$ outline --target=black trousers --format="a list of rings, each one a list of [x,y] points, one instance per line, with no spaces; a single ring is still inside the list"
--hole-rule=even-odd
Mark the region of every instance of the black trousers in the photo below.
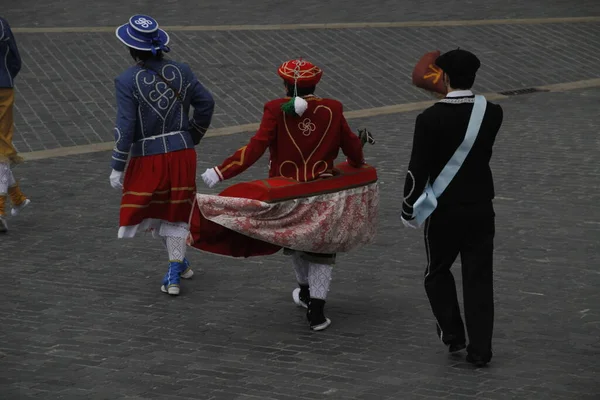
[[[461,316],[454,277],[450,269],[459,254],[461,255],[464,311],[469,343],[466,351],[491,360],[492,352],[492,339],[494,315],[493,282],[493,244],[495,232],[495,214],[491,200],[490,202],[449,206],[437,209],[425,223],[424,232],[428,263],[425,273],[425,288],[434,315],[437,321],[437,331],[446,345],[466,343],[465,330]]]

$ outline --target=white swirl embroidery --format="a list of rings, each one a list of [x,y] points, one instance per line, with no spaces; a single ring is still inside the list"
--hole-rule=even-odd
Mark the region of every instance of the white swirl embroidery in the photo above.
[[[147,28],[153,25],[153,21],[147,19],[143,17],[140,17],[134,21],[135,24],[140,26],[144,28]]]
[[[141,76],[146,70],[140,70],[136,75],[136,80],[137,90],[143,102],[150,106],[161,119],[165,121],[172,108],[177,102],[175,99],[175,90],[180,91],[182,97],[185,98],[185,89],[182,93],[183,85],[183,76],[180,70],[175,65],[167,64],[161,69],[161,74],[168,83],[164,82],[152,74],[150,78],[147,76]]]
[[[296,60],[296,65],[294,69],[294,78],[297,79],[298,79],[300,75],[301,67],[302,67],[306,64],[305,61],[301,60]]]
[[[170,88],[163,82],[157,82],[155,86],[155,90],[150,91],[148,95],[149,99],[154,103],[155,103],[158,108],[162,110],[166,110],[168,108],[175,96],[174,91]]]
[[[128,152],[120,151],[118,148],[119,144],[120,145],[122,138],[121,132],[119,128],[117,127],[115,127],[115,134],[116,138],[115,142],[115,146],[113,150],[114,151],[118,153],[127,155],[129,154]]]
[[[303,121],[298,124],[298,128],[301,130],[303,135],[305,136],[309,136],[316,128],[315,124],[309,119],[311,118],[305,118]]]

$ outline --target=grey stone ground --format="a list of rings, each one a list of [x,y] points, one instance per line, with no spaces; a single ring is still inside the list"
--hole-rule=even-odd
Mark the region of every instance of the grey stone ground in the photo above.
[[[508,90],[540,85],[600,77],[600,22],[575,25],[557,24],[536,26],[524,25],[427,28],[346,29],[330,30],[206,32],[172,32],[172,56],[191,65],[201,80],[213,93],[218,104],[213,127],[219,127],[259,122],[264,102],[282,95],[281,82],[275,71],[281,62],[293,57],[303,56],[319,64],[325,71],[319,94],[343,100],[347,111],[429,99],[426,94],[411,85],[412,68],[424,52],[438,49],[446,51],[458,46],[477,52],[484,66],[479,75],[477,88],[483,92]],[[109,141],[113,140],[115,107],[113,79],[132,63],[127,51],[111,33],[54,33],[50,34],[21,34],[18,40],[24,50],[24,68],[17,82],[17,138],[14,142],[20,151],[31,151]]]
[[[120,196],[108,184],[110,154],[105,152],[28,162],[14,170],[34,204],[28,212],[10,221],[10,234],[0,237],[0,271],[5,278],[0,297],[0,399],[342,399],[599,399],[600,345],[600,211],[598,115],[600,88],[568,92],[525,95],[502,100],[506,119],[498,140],[493,162],[498,199],[495,268],[496,318],[494,358],[488,369],[474,370],[460,357],[450,358],[435,337],[434,322],[421,284],[426,259],[421,232],[403,229],[399,221],[401,193],[416,112],[350,121],[353,128],[367,126],[377,135],[378,143],[367,149],[369,162],[379,169],[382,196],[379,234],[375,243],[339,259],[327,307],[333,326],[323,333],[310,333],[302,311],[290,301],[295,279],[287,258],[281,255],[244,260],[222,258],[192,250],[188,255],[196,269],[205,271],[184,285],[182,296],[173,299],[160,293],[159,284],[166,267],[164,249],[149,236],[121,242],[116,239]],[[218,103],[216,127],[259,121],[262,101],[278,94],[277,63],[303,52],[326,67],[322,92],[340,98],[353,110],[427,99],[407,82],[412,64],[421,53],[437,46],[444,51],[458,44],[479,53],[484,63],[477,89],[493,91],[598,77],[599,25],[592,23],[516,26],[248,32],[180,32],[173,35],[173,53],[191,64],[215,93]],[[418,10],[406,2],[320,2],[286,3],[274,8],[273,1],[165,2],[134,2],[96,1],[84,6],[73,0],[46,2],[24,0],[1,10],[14,26],[114,26],[138,10],[165,15],[160,22],[173,25],[425,20],[581,16],[600,15],[597,1],[422,2]],[[109,141],[114,115],[112,79],[129,61],[111,34],[48,34],[20,34],[25,67],[18,81],[17,146],[24,151]],[[206,139],[198,148],[199,173],[219,162],[247,140],[250,133]],[[262,160],[234,182],[263,177],[267,160]]]
[[[23,0],[16,2],[2,0],[1,4],[8,7],[2,12],[14,21],[15,26],[105,26],[114,24],[115,19],[126,20],[133,14],[143,12],[162,16],[163,25],[267,24],[401,21],[524,18],[587,16],[600,14],[600,3],[594,0],[531,0],[527,1],[513,0],[485,0],[481,1],[463,0],[458,1],[424,0],[419,1],[399,0],[358,1],[354,0],[314,0],[290,1],[268,0],[205,0],[201,1],[183,0],[154,0],[119,2],[112,0],[98,0],[82,3],[78,0],[57,0],[50,2],[41,2],[37,0]]]
[[[424,399],[446,398],[509,399],[598,399],[600,302],[598,185],[598,146],[596,114],[600,90],[590,89],[574,92],[533,94],[502,101],[507,119],[498,140],[493,166],[497,184],[497,244],[495,271],[497,310],[494,359],[489,369],[472,370],[461,357],[449,358],[435,336],[434,324],[422,285],[425,256],[421,232],[402,230],[398,215],[403,177],[409,155],[414,113],[352,121],[352,127],[367,126],[377,134],[378,144],[368,149],[369,161],[379,168],[382,196],[379,233],[375,244],[340,258],[327,308],[333,324],[327,332],[311,334],[305,324],[303,312],[292,304],[290,293],[295,281],[288,261],[283,255],[245,260],[232,260],[192,251],[191,261],[206,272],[185,284],[182,297],[170,299],[158,291],[165,264],[163,250],[150,236],[117,242],[118,194],[108,186],[108,152],[30,162],[16,170],[36,207],[12,222],[13,231],[2,238],[3,271],[6,278],[0,308],[0,391],[6,399],[78,399],[157,398],[182,399]],[[205,140],[199,148],[199,171],[215,164],[249,138],[247,134]],[[240,179],[260,178],[265,170],[264,159]]]

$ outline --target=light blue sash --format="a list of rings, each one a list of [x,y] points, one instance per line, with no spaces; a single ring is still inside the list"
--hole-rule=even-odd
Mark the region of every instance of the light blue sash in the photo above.
[[[428,182],[422,194],[413,205],[413,215],[419,227],[421,226],[437,207],[437,199],[444,191],[450,183],[462,165],[473,145],[477,137],[486,110],[487,102],[484,96],[476,95],[466,134],[464,139],[432,185]]]

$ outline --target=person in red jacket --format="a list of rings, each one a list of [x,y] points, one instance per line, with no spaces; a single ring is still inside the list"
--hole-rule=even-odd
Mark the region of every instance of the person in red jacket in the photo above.
[[[364,162],[362,144],[358,136],[351,131],[343,114],[343,105],[337,100],[317,97],[313,93],[322,76],[322,70],[308,61],[302,60],[291,60],[281,65],[278,72],[284,81],[287,97],[270,101],[264,105],[264,112],[258,132],[253,136],[248,144],[239,149],[219,166],[207,170],[203,176],[209,186],[240,174],[256,162],[269,147],[270,159],[269,177],[282,176],[304,182],[313,180],[324,173],[330,172],[341,147],[351,165],[359,166]]]
[[[206,170],[202,177],[207,186],[212,187],[220,182],[237,176],[256,162],[268,148],[270,154],[269,177],[285,177],[301,182],[308,182],[332,174],[334,163],[341,149],[350,165],[358,167],[364,164],[363,145],[365,141],[373,142],[368,131],[363,131],[368,138],[362,139],[351,130],[343,114],[343,107],[340,101],[314,96],[315,89],[323,74],[320,68],[306,60],[299,59],[285,62],[278,69],[279,76],[283,79],[287,97],[270,101],[265,104],[263,117],[258,131],[250,140],[248,144],[239,149],[221,164]],[[308,309],[307,315],[312,330],[324,330],[332,323],[323,313],[326,296],[329,290],[335,254],[318,254],[286,249],[286,253],[291,254],[299,286],[293,293],[295,303]]]

